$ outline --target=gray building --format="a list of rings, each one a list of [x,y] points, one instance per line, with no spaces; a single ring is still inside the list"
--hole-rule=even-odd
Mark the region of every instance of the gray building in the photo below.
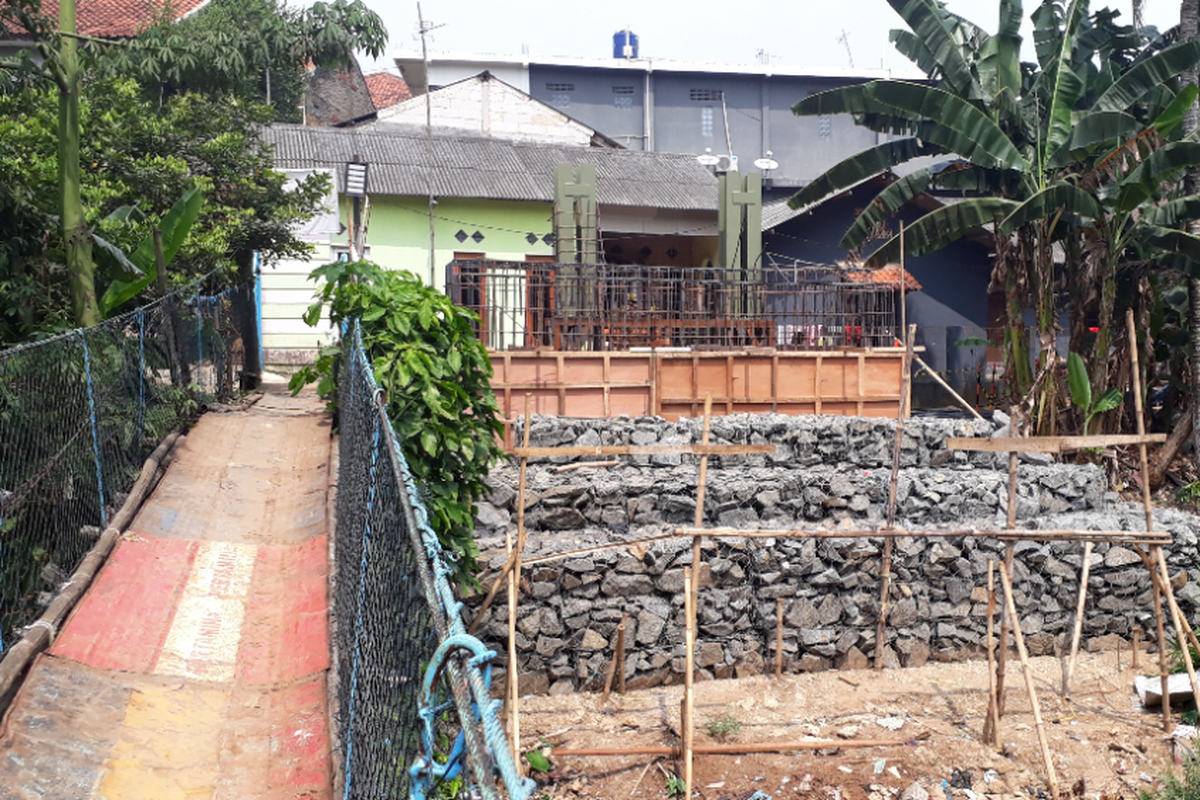
[[[415,95],[486,71],[632,149],[737,157],[739,172],[763,172],[766,190],[801,187],[839,161],[882,140],[877,134],[855,125],[850,116],[796,117],[790,108],[806,96],[832,88],[884,78],[924,79],[918,71],[820,69],[763,64],[721,64],[641,58],[599,58],[511,56],[490,54],[430,53],[428,69],[419,54],[400,52],[395,61]],[[763,171],[753,162],[770,156],[779,166]]]

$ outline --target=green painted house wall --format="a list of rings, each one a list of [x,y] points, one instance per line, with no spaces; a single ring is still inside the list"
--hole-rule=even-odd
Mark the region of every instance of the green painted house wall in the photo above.
[[[432,277],[428,254],[429,243],[428,198],[377,196],[371,198],[368,228],[365,240],[371,260],[387,268],[411,271],[439,290],[445,291],[445,268],[457,252],[483,253],[490,259],[523,260],[529,255],[549,256],[554,254],[553,246],[542,239],[552,231],[552,203],[447,198],[440,200],[435,208],[435,257]],[[461,230],[468,238],[460,242],[456,237]],[[472,238],[477,232],[483,237],[478,243]],[[537,240],[530,244],[527,238],[532,233]]]

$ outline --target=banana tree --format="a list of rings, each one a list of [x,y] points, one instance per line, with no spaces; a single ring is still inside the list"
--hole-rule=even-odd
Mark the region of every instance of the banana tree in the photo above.
[[[895,214],[916,195],[936,188],[962,193],[964,200],[926,214],[904,230],[904,245],[909,256],[932,252],[983,226],[992,225],[997,232],[994,283],[1004,286],[1009,314],[1006,353],[1014,390],[1023,394],[1032,381],[1021,322],[1021,309],[1033,304],[1045,369],[1054,366],[1055,287],[1053,244],[1104,220],[1105,210],[1094,186],[1082,185],[1080,157],[1117,148],[1163,112],[1176,97],[1170,81],[1200,56],[1200,45],[1190,41],[1169,47],[1133,48],[1140,40],[1113,24],[1111,11],[1088,16],[1086,0],[1075,0],[1066,6],[1044,1],[1033,14],[1038,65],[1018,63],[1020,0],[1001,0],[999,32],[993,37],[929,0],[888,0],[912,30],[892,32],[892,41],[930,75],[934,86],[888,80],[841,88],[811,96],[793,107],[798,115],[849,113],[871,130],[908,137],[878,145],[841,162],[791,199],[794,208],[812,204],[921,155],[946,155],[950,162],[917,170],[885,188],[850,227],[840,245],[849,249],[861,247],[877,223]],[[899,256],[900,240],[896,236],[867,257],[866,266],[880,266]],[[1053,406],[1055,381],[1048,381],[1043,406]]]

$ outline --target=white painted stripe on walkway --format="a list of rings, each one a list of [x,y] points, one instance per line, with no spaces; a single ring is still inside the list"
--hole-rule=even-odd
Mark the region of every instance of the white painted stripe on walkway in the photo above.
[[[257,546],[226,542],[201,542],[164,645],[154,668],[154,673],[217,682],[233,681],[245,614],[245,603],[258,550]]]

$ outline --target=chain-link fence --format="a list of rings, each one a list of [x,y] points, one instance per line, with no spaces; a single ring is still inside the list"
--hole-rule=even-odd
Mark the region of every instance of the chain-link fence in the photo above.
[[[230,289],[214,296],[201,295],[203,280],[152,303],[93,327],[0,352],[0,649],[14,642],[50,602],[123,503],[149,452],[172,430],[199,411],[200,405],[236,390],[244,353],[242,337],[255,323],[253,288]]]
[[[343,797],[461,796],[464,791],[487,800],[501,796],[496,779],[501,778],[509,797],[523,800],[531,794],[532,782],[520,779],[489,693],[490,653],[464,631],[461,609],[447,578],[451,572],[391,427],[356,325],[344,334],[339,399],[339,465],[333,601],[333,637],[336,690],[335,724],[337,750]]]

